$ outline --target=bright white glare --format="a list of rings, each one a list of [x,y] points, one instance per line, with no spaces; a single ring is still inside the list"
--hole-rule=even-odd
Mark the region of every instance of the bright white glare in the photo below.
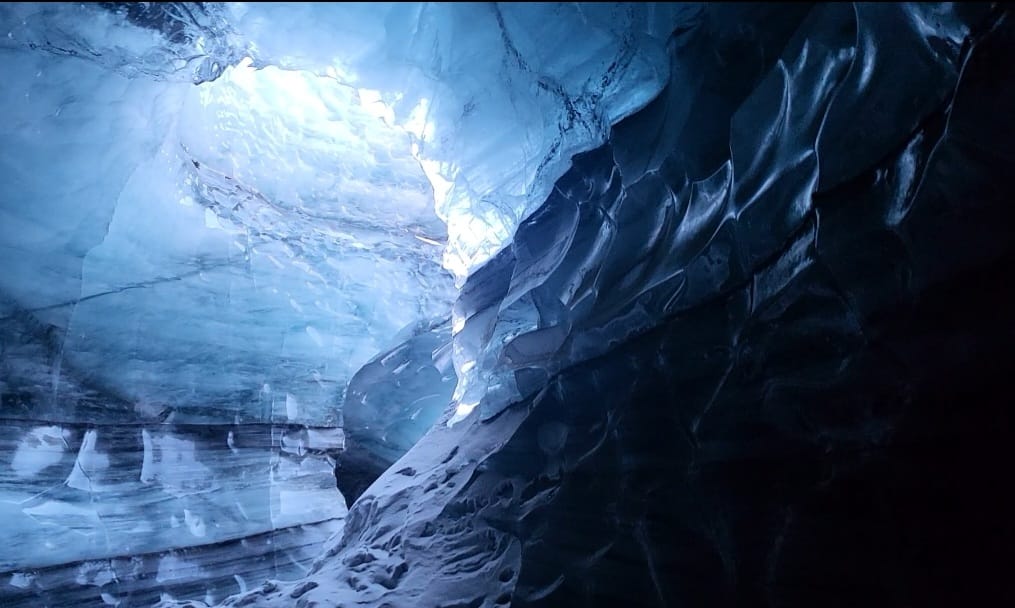
[[[384,123],[390,126],[395,126],[395,117],[394,110],[383,100],[379,91],[368,89],[358,89],[359,100],[362,107],[369,113],[384,121]]]
[[[203,173],[213,172],[231,184],[254,190],[281,209],[303,208],[318,218],[343,218],[375,224],[379,218],[392,227],[435,223],[434,196],[427,184],[434,181],[422,168],[412,151],[412,135],[395,122],[394,112],[377,91],[343,85],[334,69],[326,76],[274,67],[255,68],[249,57],[225,71],[219,79],[195,87],[194,102],[190,104],[183,144],[188,154],[201,163]],[[277,216],[273,209],[259,209],[264,201],[259,196],[243,205],[261,232],[276,232],[290,227],[296,216]],[[334,228],[316,220],[310,230],[322,233]],[[213,218],[208,217],[208,228],[219,228]],[[217,210],[220,225],[224,215]]]
[[[426,237],[419,235],[413,235],[416,239],[420,241],[431,245],[438,246],[442,246],[442,243]]]
[[[283,348],[309,360],[324,360],[334,378],[349,377],[404,327],[424,319],[447,314],[453,295],[448,275],[439,268],[446,230],[434,209],[433,188],[411,149],[413,136],[394,123],[394,114],[377,92],[346,85],[337,69],[325,75],[270,66],[258,69],[247,59],[226,69],[218,79],[187,89],[173,142],[174,214],[182,238],[210,257],[228,254],[230,262],[243,263],[244,275],[229,292],[236,309],[263,307],[274,312],[262,322],[288,328]],[[317,403],[295,390],[301,418]]]
[[[479,402],[464,402],[458,404],[454,416],[449,420],[448,425],[451,426],[463,420],[471,414],[479,404]]]
[[[418,162],[431,186],[433,193],[434,210],[448,226],[448,230],[456,235],[456,248],[445,247],[442,266],[454,276],[457,287],[461,287],[475,262],[463,259],[457,252],[479,250],[492,234],[490,230],[479,229],[475,226],[464,227],[452,224],[457,218],[441,212],[448,209],[454,185],[454,167],[425,155],[426,142],[433,140],[437,127],[430,112],[431,102],[426,98],[422,98],[408,114],[407,118],[398,124],[412,138],[411,153]],[[362,108],[388,125],[396,125],[397,118],[394,109],[384,99],[379,91],[361,88],[357,91]],[[502,240],[507,235],[495,234]]]

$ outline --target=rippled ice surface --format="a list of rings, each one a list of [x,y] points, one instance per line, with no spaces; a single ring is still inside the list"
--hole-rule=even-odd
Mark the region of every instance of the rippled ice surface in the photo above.
[[[1012,444],[994,428],[1006,409],[968,387],[1007,385],[1007,326],[1012,245],[1010,174],[1013,32],[1010,8],[983,4],[134,4],[0,4],[0,605],[331,605],[406,606],[827,605],[840,588],[887,597],[926,562],[895,569],[886,556],[931,558],[938,572],[960,572],[942,553],[973,563],[980,549],[942,552],[936,530],[965,530],[978,514],[940,523],[923,505],[951,504],[950,486],[997,485],[981,447]],[[926,578],[900,604],[926,605],[940,599]],[[992,482],[964,483],[971,470]]]
[[[147,604],[165,594],[213,601],[266,579],[298,577],[327,537],[340,530],[347,509],[332,469],[350,441],[382,466],[408,449],[447,408],[464,358],[453,356],[450,341],[455,284],[505,246],[522,220],[541,204],[575,153],[605,141],[612,123],[645,105],[666,83],[665,41],[677,17],[697,9],[608,5],[208,4],[7,4],[0,6],[1,139],[0,258],[0,516],[0,595],[25,601]],[[341,408],[352,379],[350,408]]]

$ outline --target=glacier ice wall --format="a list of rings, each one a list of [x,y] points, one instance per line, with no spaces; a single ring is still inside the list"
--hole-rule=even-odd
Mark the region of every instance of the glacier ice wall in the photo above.
[[[3,5],[4,82],[28,96],[6,95],[2,208],[3,437],[4,547],[0,597],[11,605],[46,605],[405,606],[952,605],[1010,597],[1001,570],[1011,537],[1004,479],[1012,308],[1011,115],[1015,36],[1008,7],[988,4],[370,5]]]
[[[205,47],[205,60],[185,60],[205,29],[172,38],[94,5],[25,5],[2,5],[3,151],[0,173],[6,186],[0,210],[0,394],[4,423],[0,567],[7,595],[25,590],[55,603],[69,601],[68,584],[93,603],[107,596],[142,605],[159,600],[161,590],[212,600],[269,577],[296,577],[322,541],[340,528],[347,506],[335,486],[334,454],[344,446],[340,407],[344,386],[353,373],[405,329],[447,313],[453,293],[452,278],[439,266],[445,227],[433,210],[430,186],[402,130],[386,125],[362,105],[358,92],[334,79],[275,68],[256,69],[239,57],[229,66]],[[223,570],[248,545],[244,566]]]
[[[675,22],[695,17],[695,7],[596,5],[493,6],[402,4],[101,4],[3,4],[0,8],[4,127],[0,177],[7,186],[0,210],[3,443],[3,504],[11,522],[0,538],[4,600],[146,604],[162,595],[212,601],[248,587],[248,577],[291,577],[304,572],[308,554],[341,525],[346,509],[331,469],[339,452],[338,487],[351,499],[442,416],[457,381],[450,336],[453,274],[459,279],[506,245],[519,222],[539,205],[577,152],[605,141],[612,123],[649,102],[666,82],[664,42]],[[223,568],[235,553],[244,554],[234,576]]]
[[[334,73],[337,77],[374,93],[393,119],[413,133],[417,151],[434,185],[438,213],[449,225],[445,264],[460,280],[506,245],[520,221],[542,203],[556,180],[568,167],[572,155],[604,142],[612,123],[649,102],[666,82],[665,41],[676,24],[694,21],[699,8],[692,4],[543,3],[529,4],[370,3],[354,5],[292,5],[285,3],[230,4],[230,21],[245,37],[255,62]]]
[[[372,485],[350,510],[345,531],[300,583],[269,585],[230,599],[223,605],[394,606],[946,605],[1012,599],[1000,559],[1011,542],[1010,499],[1003,482],[1010,427],[1013,230],[1010,183],[1015,30],[1007,7],[988,5],[743,5],[706,5],[695,24],[674,31],[670,85],[649,106],[615,126],[606,145],[578,157],[539,210],[520,225],[512,243],[469,277],[454,307],[455,356],[478,371],[477,403],[462,402],[456,424],[439,424]]]

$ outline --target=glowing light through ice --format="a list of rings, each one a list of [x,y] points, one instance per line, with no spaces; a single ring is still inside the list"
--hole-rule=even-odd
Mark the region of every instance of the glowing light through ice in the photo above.
[[[448,425],[452,426],[468,417],[475,409],[479,404],[479,402],[462,402],[457,405],[454,416],[448,421]]]

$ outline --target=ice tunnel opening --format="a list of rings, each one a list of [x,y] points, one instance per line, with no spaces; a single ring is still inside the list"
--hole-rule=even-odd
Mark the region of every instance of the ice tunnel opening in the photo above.
[[[1010,397],[1015,215],[1011,197],[1015,36],[1011,6],[992,3],[0,3],[0,577],[0,604],[6,606],[202,606],[543,607],[767,605],[1014,605],[1004,569],[1011,504],[1001,480],[1011,451]]]
[[[690,5],[325,5],[142,5],[101,10],[94,5],[2,6],[0,19],[10,32],[0,45],[7,84],[26,95],[3,98],[12,155],[0,157],[0,172],[19,192],[18,204],[0,206],[0,255],[19,262],[0,276],[0,335],[16,346],[3,351],[4,444],[13,455],[0,564],[13,589],[35,589],[73,578],[76,592],[110,603],[201,597],[210,605],[269,578],[286,581],[306,575],[327,541],[341,536],[347,511],[334,486],[351,503],[383,476],[358,512],[401,513],[395,497],[463,484],[476,462],[504,442],[478,426],[539,389],[539,383],[611,342],[578,329],[589,308],[627,295],[600,291],[597,253],[561,262],[577,238],[576,201],[621,180],[593,178],[570,188],[563,205],[557,179],[570,170],[574,156],[607,143],[614,125],[654,101],[672,76],[667,42],[678,24],[697,21],[698,9]],[[542,431],[535,453],[559,454],[569,434],[557,422]],[[420,522],[453,500],[447,492],[418,508]],[[223,572],[220,565],[239,555],[246,572]],[[553,277],[569,282],[559,293],[539,286]],[[593,249],[606,254],[612,237],[604,232]],[[392,563],[393,584],[405,569]],[[513,242],[524,223],[525,241]]]
[[[320,414],[299,414],[304,398],[285,392],[285,417],[289,423],[336,424],[342,431],[341,449],[333,453],[337,485],[348,505],[418,440],[456,402],[452,423],[458,421],[474,407],[452,399],[457,377],[450,346],[451,305],[458,292],[448,265],[446,224],[434,211],[454,185],[443,176],[440,163],[419,153],[425,141],[434,138],[435,122],[428,116],[429,100],[423,97],[400,123],[381,92],[352,86],[358,77],[333,65],[320,72],[255,65],[248,56],[215,79],[197,86],[196,103],[189,99],[184,104],[180,145],[195,169],[184,179],[189,192],[180,204],[203,206],[206,227],[242,237],[233,243],[246,260],[261,254],[282,270],[277,260],[293,259],[314,279],[326,284],[338,277],[338,293],[330,294],[328,314],[345,299],[356,305],[348,318],[364,326],[355,352],[342,356],[341,390],[327,399],[309,400],[321,408]],[[272,254],[273,247],[291,235],[317,234],[339,245],[331,252],[317,241],[298,253]],[[321,357],[327,338],[310,322],[305,331],[317,348],[310,356]],[[281,295],[302,315],[298,291],[314,284],[307,282]],[[326,271],[307,270],[308,253],[325,256]],[[356,272],[370,293],[358,294],[346,275]],[[477,228],[469,238],[489,239]],[[377,381],[376,372],[392,375]],[[393,383],[401,394],[389,393]],[[340,423],[331,415],[338,408]]]
[[[414,437],[421,435],[448,399],[432,400],[401,416],[375,405],[369,419],[357,418],[355,408],[343,408],[347,383],[371,358],[448,319],[455,290],[441,264],[447,229],[434,212],[433,188],[446,187],[430,162],[418,157],[419,139],[433,131],[425,116],[424,98],[403,127],[395,124],[392,111],[377,92],[355,88],[345,83],[356,78],[331,66],[322,72],[255,65],[247,56],[215,78],[188,89],[180,105],[178,121],[159,153],[184,169],[168,176],[185,219],[180,229],[199,233],[198,245],[180,249],[205,256],[197,277],[203,284],[215,283],[214,270],[223,263],[229,284],[224,303],[212,303],[213,312],[228,309],[215,325],[230,334],[222,350],[247,349],[251,336],[263,338],[266,328],[283,332],[278,362],[254,353],[242,353],[219,373],[220,392],[197,370],[182,387],[180,369],[173,371],[173,413],[158,412],[171,423],[179,410],[213,420],[215,401],[241,401],[238,419],[307,426],[326,432],[352,425],[369,433],[391,418],[412,417]],[[148,369],[128,380],[133,399],[146,409],[167,400],[165,379]],[[316,444],[298,433],[281,437],[282,452],[323,451],[329,458],[346,448],[347,432],[335,443]],[[103,257],[105,242],[85,257],[85,284],[113,266],[118,249]],[[271,321],[250,323],[243,299],[254,300]],[[350,503],[362,489],[343,485],[342,474],[337,483]],[[244,405],[235,388],[243,386],[257,398]],[[357,465],[346,462],[343,475],[358,477]],[[237,264],[252,285],[236,284]],[[224,263],[212,251],[223,245],[227,250]],[[144,311],[157,316],[158,307],[144,302]],[[164,326],[179,336],[169,313]],[[453,380],[453,370],[445,365],[443,381]],[[164,345],[156,338],[161,358],[165,358]],[[136,227],[139,218],[130,216],[126,223]],[[206,340],[214,329],[197,334]],[[404,436],[398,450],[408,448]]]
[[[447,189],[432,161],[418,158],[419,138],[428,133],[425,99],[402,127],[376,91],[352,87],[334,66],[316,71],[254,64],[248,56],[199,83],[124,78],[103,66],[39,53],[21,71],[11,70],[11,85],[30,91],[10,109],[13,123],[30,127],[13,145],[47,156],[46,143],[64,145],[64,165],[77,164],[81,174],[33,185],[40,195],[80,207],[86,219],[62,248],[45,222],[4,209],[4,255],[62,252],[47,289],[38,289],[39,269],[30,264],[2,278],[4,337],[24,336],[23,349],[4,348],[3,400],[13,476],[0,507],[17,525],[5,526],[0,569],[28,587],[44,572],[71,569],[97,585],[114,578],[119,562],[142,561],[142,569],[174,585],[210,584],[219,598],[246,589],[248,573],[222,582],[205,569],[216,554],[242,544],[250,560],[274,558],[264,577],[287,579],[303,575],[316,546],[340,530],[352,492],[342,485],[342,475],[357,476],[357,464],[345,462],[336,491],[335,459],[346,447],[345,426],[371,422],[341,415],[349,379],[374,357],[446,324],[457,288],[442,264],[447,227],[434,211],[434,187]],[[449,402],[431,391],[408,404],[410,428],[393,429],[403,449]],[[107,153],[128,170],[103,182],[89,163]],[[63,84],[69,96],[47,100],[46,79]],[[453,384],[454,371],[446,355],[436,384]],[[91,135],[115,138],[112,151],[88,142]],[[37,130],[55,115],[64,121],[53,133]],[[105,128],[94,121],[101,109],[113,119]],[[11,228],[31,227],[14,238]]]

